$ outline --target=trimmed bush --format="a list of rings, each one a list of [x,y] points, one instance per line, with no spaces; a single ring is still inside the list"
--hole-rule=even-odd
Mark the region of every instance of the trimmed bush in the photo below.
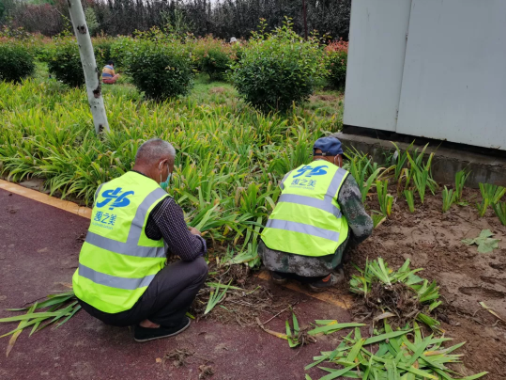
[[[133,38],[129,37],[120,36],[114,40],[110,48],[110,57],[114,62],[115,68],[119,70],[128,67],[128,60],[132,53],[133,49],[135,45],[135,41]]]
[[[232,62],[229,55],[223,51],[218,48],[214,48],[207,51],[200,61],[200,70],[205,73],[209,75],[211,80],[218,80],[222,81],[225,80],[226,74],[230,69],[230,66]]]
[[[192,53],[196,68],[201,72],[208,74],[211,80],[225,80],[227,72],[230,71],[230,66],[235,58],[235,54],[231,46],[218,39],[216,39],[211,36],[210,36],[193,41],[194,46]]]
[[[96,60],[98,68],[101,69],[108,61],[112,59],[111,51],[113,42],[109,39],[100,38],[98,41],[93,41],[93,46]]]
[[[272,34],[264,33],[265,24],[261,24],[261,31],[254,34],[247,47],[241,51],[241,59],[234,67],[232,78],[239,93],[244,99],[255,107],[265,112],[273,110],[286,111],[295,103],[306,101],[312,93],[316,81],[322,78],[325,74],[323,52],[315,38],[305,41],[293,31],[291,22],[287,19],[282,27],[277,29]]]
[[[72,87],[77,87],[81,86],[85,83],[84,74],[80,58],[77,42],[70,39],[64,39],[56,42],[54,46],[48,51],[48,66],[49,72],[62,82]]]
[[[193,75],[192,67],[189,53],[184,45],[177,41],[153,41],[147,40],[137,40],[133,49],[131,57],[129,57],[127,73],[131,76],[134,84],[139,90],[144,92],[147,97],[160,100],[188,94],[190,89]]]
[[[340,89],[344,88],[346,77],[347,63],[347,59],[348,43],[343,41],[342,40],[329,44],[325,49],[327,54],[326,59],[326,67],[328,71],[327,78],[330,84],[335,88]]]
[[[28,49],[20,45],[9,42],[8,43],[0,42],[0,81],[19,82],[24,78],[33,74],[34,68],[35,70],[34,58]]]

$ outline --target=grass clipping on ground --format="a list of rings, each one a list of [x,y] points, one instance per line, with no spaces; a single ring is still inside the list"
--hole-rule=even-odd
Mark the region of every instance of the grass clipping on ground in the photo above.
[[[396,272],[388,266],[381,258],[371,261],[367,260],[364,270],[355,266],[361,275],[353,275],[350,281],[350,291],[363,297],[354,312],[355,316],[362,315],[364,320],[374,315],[373,320],[376,321],[384,318],[393,317],[397,326],[404,325],[413,319],[420,321],[429,326],[432,330],[441,331],[439,327],[440,322],[429,315],[442,303],[439,299],[439,287],[434,280],[431,284],[428,280],[419,277],[416,273],[422,270],[421,268],[411,270],[409,258]]]
[[[411,330],[409,325],[402,330],[394,331],[385,319],[384,330],[369,338],[362,338],[361,331],[357,328],[346,336],[333,352],[323,352],[318,356],[314,357],[315,362],[306,366],[305,371],[325,362],[337,366],[336,368],[318,367],[328,373],[320,379],[329,380],[343,377],[357,379],[411,380],[418,379],[444,379],[449,380],[454,378],[461,379],[476,379],[488,374],[484,372],[466,377],[449,368],[447,364],[459,362],[461,355],[452,353],[461,347],[464,343],[445,348],[444,343],[453,339],[442,337],[437,337],[433,334],[423,339],[420,328],[415,321]],[[305,375],[307,379],[311,379],[309,375]]]

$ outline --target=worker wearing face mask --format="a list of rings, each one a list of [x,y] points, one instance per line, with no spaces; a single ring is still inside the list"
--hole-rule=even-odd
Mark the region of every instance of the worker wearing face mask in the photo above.
[[[366,212],[362,203],[360,190],[354,178],[343,168],[343,152],[341,143],[336,137],[325,137],[317,140],[313,147],[313,161],[306,165],[302,165],[286,174],[280,185],[282,192],[275,208],[271,214],[263,232],[258,252],[264,264],[270,272],[274,283],[283,284],[290,280],[296,280],[307,284],[312,291],[321,291],[334,286],[343,280],[342,261],[345,250],[352,244],[358,244],[371,235],[374,223]]]
[[[207,250],[206,243],[197,229],[187,227],[182,210],[166,192],[174,168],[175,150],[171,144],[160,139],[152,139],[145,142],[137,152],[133,170],[99,187],[96,193],[89,230],[79,256],[79,266],[73,277],[73,288],[82,307],[91,315],[110,325],[121,326],[134,326],[134,339],[139,342],[173,336],[185,330],[191,324],[186,314],[207,276],[207,265],[203,257]],[[167,256],[176,255],[182,260],[166,266]]]

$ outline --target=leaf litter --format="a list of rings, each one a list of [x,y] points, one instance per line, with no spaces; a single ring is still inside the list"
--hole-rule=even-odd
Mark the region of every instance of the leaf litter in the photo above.
[[[474,245],[478,246],[478,252],[483,254],[487,253],[491,253],[495,249],[497,249],[500,241],[499,239],[490,238],[495,235],[489,229],[485,229],[481,231],[479,236],[473,239],[463,239],[461,242],[469,246]]]

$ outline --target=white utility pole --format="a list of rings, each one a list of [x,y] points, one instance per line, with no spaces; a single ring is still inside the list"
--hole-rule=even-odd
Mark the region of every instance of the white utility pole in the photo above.
[[[77,39],[85,80],[89,104],[97,134],[106,131],[110,131],[105,110],[101,89],[101,73],[97,66],[93,48],[87,25],[83,8],[80,0],[68,0],[69,10],[74,30],[74,33]]]

